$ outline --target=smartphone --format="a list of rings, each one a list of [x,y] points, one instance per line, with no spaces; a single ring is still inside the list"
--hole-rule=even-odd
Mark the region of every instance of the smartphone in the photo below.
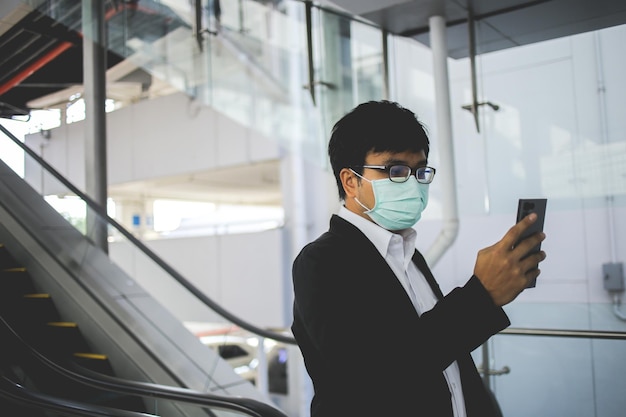
[[[537,214],[537,219],[522,235],[516,244],[528,237],[536,233],[543,231],[545,217],[545,213],[547,204],[547,199],[519,199],[518,203],[517,216],[516,222],[518,222],[528,215],[533,212]],[[527,255],[534,253],[539,252],[541,248],[541,243],[531,249]],[[533,280],[526,288],[534,288],[536,285],[536,280]]]

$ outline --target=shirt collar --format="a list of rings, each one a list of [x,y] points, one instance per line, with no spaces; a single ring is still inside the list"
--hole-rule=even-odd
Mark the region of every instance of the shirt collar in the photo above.
[[[415,248],[416,232],[412,227],[395,232],[391,232],[347,209],[343,204],[337,214],[341,217],[355,226],[371,241],[384,258],[388,252],[391,241],[394,235],[399,235],[403,238],[405,253],[411,257]]]

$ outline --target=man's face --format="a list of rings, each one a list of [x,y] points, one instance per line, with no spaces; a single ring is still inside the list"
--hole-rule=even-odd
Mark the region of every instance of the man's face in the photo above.
[[[364,212],[368,210],[355,201],[356,198],[363,205],[370,209],[375,206],[375,200],[372,185],[369,181],[362,180],[348,168],[344,168],[341,173],[342,182],[346,193],[345,206],[350,210],[371,221],[370,217]],[[414,171],[418,167],[427,165],[427,159],[424,151],[416,152],[407,152],[398,153],[386,152],[370,152],[366,156],[364,165],[391,165],[398,164],[410,166]],[[390,180],[388,171],[376,169],[364,168],[362,176],[371,181],[382,179]]]

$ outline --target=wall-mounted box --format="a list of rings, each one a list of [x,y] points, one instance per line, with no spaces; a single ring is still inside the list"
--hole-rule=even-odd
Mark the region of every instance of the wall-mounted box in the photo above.
[[[606,263],[602,265],[604,285],[604,289],[611,292],[620,291],[624,291],[624,280],[623,265],[620,261],[620,263]]]

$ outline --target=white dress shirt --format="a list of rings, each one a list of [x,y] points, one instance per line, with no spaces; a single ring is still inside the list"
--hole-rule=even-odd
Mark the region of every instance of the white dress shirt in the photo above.
[[[419,315],[432,309],[438,301],[436,297],[424,276],[411,260],[415,250],[416,232],[411,228],[395,232],[391,232],[364,218],[354,213],[342,206],[339,210],[338,215],[358,228],[374,245],[386,261],[407,293],[416,310]],[[452,406],[455,417],[466,417],[466,412],[460,377],[460,371],[456,361],[443,371],[451,394]]]

